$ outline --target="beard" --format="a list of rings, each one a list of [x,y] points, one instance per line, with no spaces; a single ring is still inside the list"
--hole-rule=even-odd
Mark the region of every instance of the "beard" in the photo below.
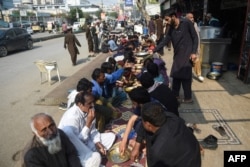
[[[173,26],[175,26],[175,20],[173,19],[171,19],[170,25]]]
[[[54,154],[59,152],[62,148],[61,145],[61,141],[59,133],[56,134],[56,135],[48,139],[46,139],[42,137],[38,136],[38,137],[43,144],[48,147],[48,151],[50,154]]]

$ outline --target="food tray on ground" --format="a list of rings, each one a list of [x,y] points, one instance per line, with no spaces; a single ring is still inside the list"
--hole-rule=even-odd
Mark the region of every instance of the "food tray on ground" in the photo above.
[[[134,89],[135,88],[137,87],[134,86],[129,86],[131,87],[126,87],[125,89],[125,93],[126,91],[127,93]]]
[[[117,164],[125,162],[129,160],[130,159],[131,149],[130,147],[126,149],[123,155],[120,154],[119,150],[119,146],[120,142],[117,143],[111,147],[112,148],[108,151],[107,156],[108,160],[112,162]]]

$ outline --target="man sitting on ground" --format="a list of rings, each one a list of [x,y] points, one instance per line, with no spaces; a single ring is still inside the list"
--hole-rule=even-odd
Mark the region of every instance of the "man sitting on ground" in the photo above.
[[[94,86],[92,88],[92,92],[95,98],[96,102],[99,106],[101,106],[103,105],[108,107],[110,109],[104,112],[106,121],[112,119],[110,118],[116,119],[120,117],[121,115],[121,114],[118,109],[113,106],[110,100],[111,99],[107,99],[103,96],[105,96],[105,90],[104,86],[105,82],[105,73],[99,68],[95,68],[92,74],[92,78],[91,82],[92,82]]]
[[[142,74],[140,78],[141,85],[147,89],[150,94],[150,96],[158,101],[163,105],[166,107],[167,111],[171,112],[178,116],[179,116],[178,108],[179,104],[177,99],[174,95],[172,91],[169,87],[164,84],[159,82],[155,82],[153,77],[150,73],[146,72]]]
[[[77,155],[77,152],[74,146],[64,132],[56,127],[56,124],[51,116],[44,113],[39,113],[32,117],[30,125],[34,135],[31,142],[26,146],[24,154],[24,166],[29,167],[42,167],[40,166],[47,167],[81,167],[80,161]]]
[[[142,124],[140,129],[137,135],[136,143],[131,153],[131,160],[136,160],[139,154],[139,150],[143,139],[147,140],[146,141],[146,152],[148,166],[153,167],[175,166],[182,167],[201,167],[201,161],[200,148],[199,144],[197,140],[193,134],[186,126],[183,120],[172,113],[166,112],[162,105],[157,102],[151,102],[143,105],[141,112]]]
[[[68,109],[74,105],[75,100],[75,96],[81,91],[83,91],[92,92],[92,88],[93,86],[92,82],[91,82],[87,79],[85,78],[83,78],[78,81],[76,89],[72,90],[70,94],[68,96],[67,109]]]
[[[101,158],[100,154],[106,155],[106,151],[110,149],[115,139],[115,134],[111,132],[107,133],[100,133],[96,128],[95,110],[94,105],[94,98],[91,92],[79,92],[76,96],[75,100],[75,104],[68,110],[64,114],[61,119],[58,127],[64,131],[75,146],[77,150],[82,166],[87,167],[99,167],[101,162]]]
[[[112,52],[117,51],[118,48],[117,43],[116,45],[114,38],[115,40],[115,36],[113,35],[111,36],[110,37],[110,38],[108,42],[109,46],[109,51]]]

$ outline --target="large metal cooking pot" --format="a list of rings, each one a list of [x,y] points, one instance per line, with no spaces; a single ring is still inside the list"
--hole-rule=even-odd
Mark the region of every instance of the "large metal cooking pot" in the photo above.
[[[209,39],[220,38],[222,34],[221,35],[222,30],[223,29],[219,27],[205,26],[200,26],[200,39]]]
[[[144,57],[150,54],[146,52],[138,52],[137,54],[136,52],[136,56],[140,57]]]

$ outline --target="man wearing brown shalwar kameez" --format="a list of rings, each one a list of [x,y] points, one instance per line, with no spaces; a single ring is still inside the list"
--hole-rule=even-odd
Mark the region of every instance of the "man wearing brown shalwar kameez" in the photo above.
[[[89,23],[87,24],[86,33],[86,37],[88,45],[89,55],[88,57],[90,57],[94,56],[94,50],[93,39],[91,31],[91,23]]]
[[[81,47],[81,45],[77,38],[76,37],[72,32],[72,28],[70,28],[65,36],[64,41],[64,46],[65,50],[67,47],[70,54],[73,67],[75,64],[76,66],[77,54],[79,54],[79,51],[76,45],[79,45],[77,46]]]

